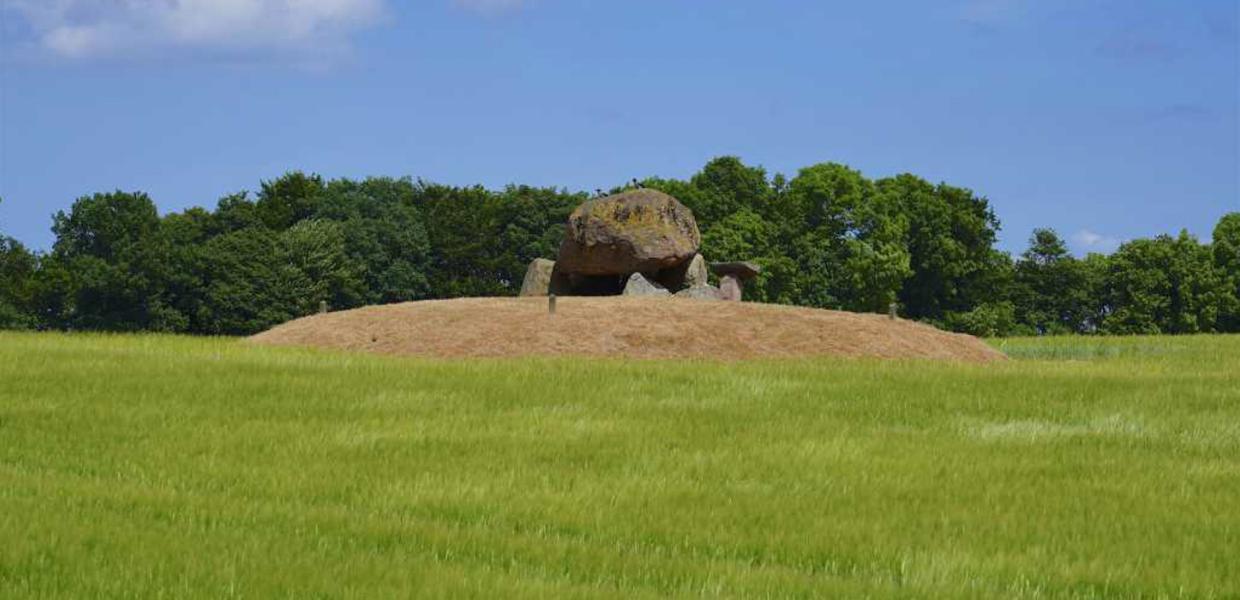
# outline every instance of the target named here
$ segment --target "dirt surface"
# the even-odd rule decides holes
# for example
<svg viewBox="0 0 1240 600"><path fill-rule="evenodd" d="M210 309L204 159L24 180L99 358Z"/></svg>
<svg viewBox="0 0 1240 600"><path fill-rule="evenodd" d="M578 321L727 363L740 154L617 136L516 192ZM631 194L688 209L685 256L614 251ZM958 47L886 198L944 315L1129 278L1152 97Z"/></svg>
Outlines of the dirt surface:
<svg viewBox="0 0 1240 600"><path fill-rule="evenodd" d="M716 302L675 298L591 297L558 298L556 315L549 315L547 297L462 299L391 304L312 316L286 323L248 339L251 343L357 350L383 354L446 357L574 356L641 358L691 358L732 360L771 357L828 356L937 359L973 362L1004 360L1004 355L973 336L948 333L923 324L875 315L753 303Z"/></svg>

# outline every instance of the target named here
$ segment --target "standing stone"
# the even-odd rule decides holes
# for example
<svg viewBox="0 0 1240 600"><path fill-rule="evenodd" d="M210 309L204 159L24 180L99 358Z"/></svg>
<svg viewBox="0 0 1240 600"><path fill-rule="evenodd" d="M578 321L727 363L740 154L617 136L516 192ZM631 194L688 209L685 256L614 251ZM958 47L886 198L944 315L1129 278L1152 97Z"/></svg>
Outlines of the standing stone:
<svg viewBox="0 0 1240 600"><path fill-rule="evenodd" d="M743 282L753 278L762 271L758 265L748 262L732 262L728 263L712 263L711 268L720 278L720 288L723 300L741 302L743 294Z"/></svg>
<svg viewBox="0 0 1240 600"><path fill-rule="evenodd" d="M679 290L709 284L707 264L702 254L695 254L692 259L678 266L659 272L657 281L670 290Z"/></svg>
<svg viewBox="0 0 1240 600"><path fill-rule="evenodd" d="M729 274L721 277L719 289L723 300L728 301L733 301L737 302L741 301L743 294L743 287L737 276Z"/></svg>
<svg viewBox="0 0 1240 600"><path fill-rule="evenodd" d="M671 296L670 292L662 286L656 283L652 282L640 273L634 273L629 278L625 286L623 293L624 296Z"/></svg>
<svg viewBox="0 0 1240 600"><path fill-rule="evenodd" d="M690 262L683 283L684 287L689 287L704 286L709 285L707 264L704 258L701 254L697 254Z"/></svg>
<svg viewBox="0 0 1240 600"><path fill-rule="evenodd" d="M565 294L568 290L568 279L556 269L556 262L540 258L531 262L525 275L519 296L546 296L550 294Z"/></svg>
<svg viewBox="0 0 1240 600"><path fill-rule="evenodd" d="M696 256L701 239L693 213L673 197L653 189L637 189L615 195L586 201L570 215L564 240L560 247L557 265L566 273L581 275L628 275L635 272L652 273L678 266Z"/></svg>

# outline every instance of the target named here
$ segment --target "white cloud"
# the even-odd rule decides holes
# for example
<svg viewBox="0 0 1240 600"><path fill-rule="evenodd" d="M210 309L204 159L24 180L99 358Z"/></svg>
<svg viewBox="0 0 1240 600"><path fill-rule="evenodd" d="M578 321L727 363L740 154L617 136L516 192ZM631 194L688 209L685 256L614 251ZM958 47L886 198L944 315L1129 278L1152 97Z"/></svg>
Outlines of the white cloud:
<svg viewBox="0 0 1240 600"><path fill-rule="evenodd" d="M1097 233L1088 229L1083 229L1078 231L1071 236L1071 240L1078 250L1085 252L1110 252L1115 250L1120 245L1121 241L1117 238Z"/></svg>
<svg viewBox="0 0 1240 600"><path fill-rule="evenodd" d="M84 59L113 54L168 48L248 50L273 49L313 52L346 47L350 34L376 23L383 13L385 0L7 0L3 8L25 18L40 47L62 57Z"/></svg>

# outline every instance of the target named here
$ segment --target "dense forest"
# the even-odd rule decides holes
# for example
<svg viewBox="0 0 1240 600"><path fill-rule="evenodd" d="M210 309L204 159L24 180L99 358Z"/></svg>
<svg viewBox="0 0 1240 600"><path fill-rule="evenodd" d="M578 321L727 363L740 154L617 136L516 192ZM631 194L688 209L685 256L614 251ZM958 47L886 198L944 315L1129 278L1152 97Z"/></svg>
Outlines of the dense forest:
<svg viewBox="0 0 1240 600"><path fill-rule="evenodd" d="M513 185L501 190L447 186L406 179L330 180L295 172L262 184L258 194L239 193L220 199L214 211L196 207L162 216L145 193L112 192L83 197L53 217L54 246L48 253L33 253L0 231L0 328L248 334L317 310L322 301L335 309L419 299L515 295L530 260L555 256L568 214L590 194ZM1240 212L1222 216L1208 244L1185 233L1128 241L1111 255L1071 256L1059 235L1048 229L1034 230L1027 249L1016 258L994 248L1000 223L986 199L965 188L931 183L910 174L875 180L834 162L807 167L790 180L726 156L712 161L687 181L651 178L642 185L671 193L694 211L703 236L702 253L712 260L753 260L764 272L745 290L749 300L859 311L884 311L894 301L903 316L978 335L1198 333L1240 332Z"/></svg>

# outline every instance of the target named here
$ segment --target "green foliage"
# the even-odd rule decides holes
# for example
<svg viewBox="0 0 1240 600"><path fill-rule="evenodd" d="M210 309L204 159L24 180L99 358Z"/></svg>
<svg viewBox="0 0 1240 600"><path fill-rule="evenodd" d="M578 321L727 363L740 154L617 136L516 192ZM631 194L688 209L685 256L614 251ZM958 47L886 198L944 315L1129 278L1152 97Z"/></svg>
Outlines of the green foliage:
<svg viewBox="0 0 1240 600"><path fill-rule="evenodd" d="M499 191L388 178L326 180L317 175L292 172L262 184L255 198L243 191L220 199L215 209L192 208L160 217L145 194L111 193L85 197L55 217L56 246L46 256L35 256L11 240L0 242L0 253L11 274L0 285L0 327L247 334L314 311L324 301L333 309L434 298L516 295L530 260L556 256L570 212L589 196L558 189L511 185ZM764 269L745 289L748 300L867 312L885 312L895 302L904 316L957 330L988 335L1240 331L1240 213L1224 216L1210 246L1182 237L1134 241L1115 256L1072 257L1056 232L1039 228L1017 260L994 248L999 222L986 199L965 188L929 182L909 174L873 181L845 165L824 162L801 169L791 180L729 156L714 159L686 180L648 178L641 184L673 195L694 211L702 236L701 252L712 261L750 260Z"/></svg>
<svg viewBox="0 0 1240 600"><path fill-rule="evenodd" d="M1224 304L1220 317L1220 329L1229 332L1240 332L1240 213L1230 213L1221 218L1214 230L1212 248L1215 265L1225 288L1224 295Z"/></svg>
<svg viewBox="0 0 1240 600"><path fill-rule="evenodd" d="M1027 335L1033 332L1030 327L1018 324L1015 308L1011 302L1004 301L984 304L968 312L952 312L947 314L944 324L948 329L981 337L1002 337L1014 335Z"/></svg>
<svg viewBox="0 0 1240 600"><path fill-rule="evenodd" d="M0 595L6 598L458 598L1237 598L1240 557L1240 436L1240 336L1018 338L998 343L1018 359L980 366L922 361L807 360L749 362L560 360L427 361L253 346L232 340L157 336L0 333Z"/></svg>
<svg viewBox="0 0 1240 600"><path fill-rule="evenodd" d="M31 309L34 290L33 286L37 268L37 258L20 243L13 239L0 235L0 329L25 329L35 326L35 321Z"/></svg>
<svg viewBox="0 0 1240 600"><path fill-rule="evenodd" d="M933 185L913 175L905 174L877 181L877 191L895 204L908 223L906 246L910 258L911 276L904 280L899 299L907 315L917 319L943 319L949 312L964 313L989 302L1002 301L1010 277L1009 259L993 249L999 223L986 199L975 196L970 190L945 184Z"/></svg>
<svg viewBox="0 0 1240 600"><path fill-rule="evenodd" d="M1088 333L1096 325L1094 321L1097 289L1091 283L1091 273L1086 265L1069 254L1066 245L1054 231L1049 229L1036 229L1030 239L1030 246L1016 263L1012 293L1016 319L1042 334L1073 333Z"/></svg>
<svg viewBox="0 0 1240 600"><path fill-rule="evenodd" d="M1214 257L1209 247L1201 245L1185 231L1177 239L1166 235L1126 243L1110 258L1109 281L1111 313L1103 326L1110 334L1215 332L1221 309L1228 305L1226 283L1214 263Z"/></svg>
<svg viewBox="0 0 1240 600"><path fill-rule="evenodd" d="M168 240L161 235L160 220L153 202L143 193L117 192L79 198L68 213L61 211L54 216L53 230L57 238L46 269L53 274L45 290L62 298L44 315L53 325L71 329L135 331L142 330L176 330L175 325L184 322L184 316L175 314L164 295L171 265L165 260L169 249Z"/></svg>
<svg viewBox="0 0 1240 600"><path fill-rule="evenodd" d="M322 178L317 175L309 175L299 172L291 172L273 181L263 183L254 209L259 219L269 228L273 230L287 229L302 220L308 218L314 213L325 188Z"/></svg>

